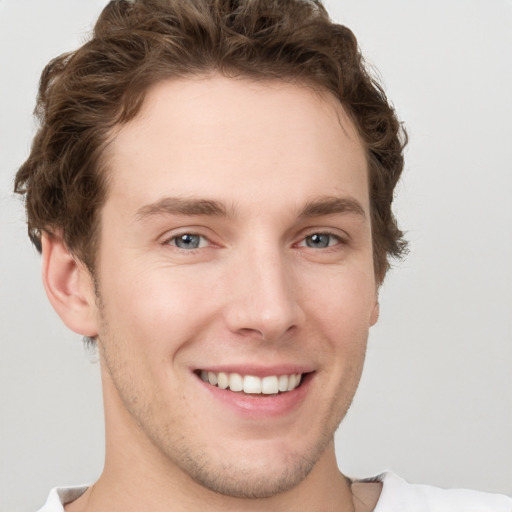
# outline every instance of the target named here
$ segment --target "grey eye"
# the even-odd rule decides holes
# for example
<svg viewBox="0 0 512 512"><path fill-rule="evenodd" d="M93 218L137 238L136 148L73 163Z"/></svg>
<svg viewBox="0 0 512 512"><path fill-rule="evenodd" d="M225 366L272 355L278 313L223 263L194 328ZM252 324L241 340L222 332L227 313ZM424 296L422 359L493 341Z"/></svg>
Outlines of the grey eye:
<svg viewBox="0 0 512 512"><path fill-rule="evenodd" d="M182 249L195 249L200 247L202 239L201 235L188 234L188 233L173 238L172 240L175 246Z"/></svg>
<svg viewBox="0 0 512 512"><path fill-rule="evenodd" d="M336 237L329 234L316 233L305 238L305 246L312 248L326 248L336 242Z"/></svg>

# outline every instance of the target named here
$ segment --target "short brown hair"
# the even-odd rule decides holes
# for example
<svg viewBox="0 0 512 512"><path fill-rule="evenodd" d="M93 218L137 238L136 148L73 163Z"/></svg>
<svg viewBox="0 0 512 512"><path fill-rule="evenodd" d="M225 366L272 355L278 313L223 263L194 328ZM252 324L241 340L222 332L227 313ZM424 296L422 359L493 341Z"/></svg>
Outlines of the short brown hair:
<svg viewBox="0 0 512 512"><path fill-rule="evenodd" d="M403 151L406 135L381 87L366 69L354 35L348 28L332 22L320 0L114 0L107 5L97 21L91 39L74 52L62 55L50 62L42 73L36 110L40 123L29 157L19 170L15 180L15 192L25 194L29 236L40 251L42 231L61 230L67 247L93 272L98 239L99 211L107 196L106 167L102 155L113 127L133 119L141 108L145 93L153 83L173 77L189 77L217 72L229 77L241 76L249 78L294 81L329 91L337 97L355 123L367 151L369 170L374 263L377 280L382 281L389 266L389 256L399 257L405 250L405 243L392 213L393 192L403 168Z"/></svg>

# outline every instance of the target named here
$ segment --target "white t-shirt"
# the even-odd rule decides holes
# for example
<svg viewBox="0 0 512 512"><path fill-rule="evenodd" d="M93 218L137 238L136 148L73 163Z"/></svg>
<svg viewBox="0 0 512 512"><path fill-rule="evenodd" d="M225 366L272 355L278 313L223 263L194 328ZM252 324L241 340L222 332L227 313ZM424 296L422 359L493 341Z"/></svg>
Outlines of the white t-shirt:
<svg viewBox="0 0 512 512"><path fill-rule="evenodd" d="M374 512L512 512L512 499L504 495L487 493L477 491L460 489L451 489L447 490L425 485L410 484L390 471L368 480L381 482L383 486L379 500ZM88 488L86 486L67 488L53 488L46 503L38 512L64 512L64 505L78 498Z"/></svg>
<svg viewBox="0 0 512 512"><path fill-rule="evenodd" d="M512 498L499 494L495 494L463 489L443 489L426 485L410 484L403 479L390 472L386 472L376 478L384 483L379 500L374 512L512 512Z"/></svg>

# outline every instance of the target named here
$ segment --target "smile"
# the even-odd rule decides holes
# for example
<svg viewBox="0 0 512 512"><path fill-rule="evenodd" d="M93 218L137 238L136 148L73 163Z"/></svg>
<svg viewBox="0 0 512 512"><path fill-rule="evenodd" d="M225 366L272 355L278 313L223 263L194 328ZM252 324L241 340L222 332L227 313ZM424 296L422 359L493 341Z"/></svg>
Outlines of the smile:
<svg viewBox="0 0 512 512"><path fill-rule="evenodd" d="M228 389L234 392L242 392L248 394L261 394L270 395L292 391L300 385L302 377L301 373L285 375L278 375L266 376L261 378L253 375L243 375L236 373L215 372L202 370L198 373L202 380L221 389Z"/></svg>

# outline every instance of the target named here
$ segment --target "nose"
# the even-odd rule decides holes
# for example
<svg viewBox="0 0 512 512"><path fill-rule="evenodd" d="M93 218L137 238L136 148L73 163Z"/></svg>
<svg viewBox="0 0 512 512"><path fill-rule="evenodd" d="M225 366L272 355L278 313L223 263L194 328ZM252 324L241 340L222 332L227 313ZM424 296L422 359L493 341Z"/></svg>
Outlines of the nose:
<svg viewBox="0 0 512 512"><path fill-rule="evenodd" d="M267 341L274 341L298 327L303 318L303 313L298 301L299 285L293 267L288 264L278 248L271 250L250 251L252 253L239 255L238 260L232 267L230 277L227 281L229 288L226 293L230 298L225 311L225 318L230 330L246 337L254 337Z"/></svg>

